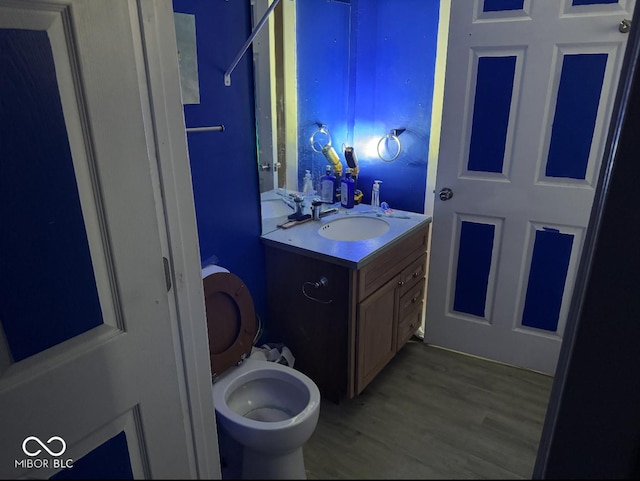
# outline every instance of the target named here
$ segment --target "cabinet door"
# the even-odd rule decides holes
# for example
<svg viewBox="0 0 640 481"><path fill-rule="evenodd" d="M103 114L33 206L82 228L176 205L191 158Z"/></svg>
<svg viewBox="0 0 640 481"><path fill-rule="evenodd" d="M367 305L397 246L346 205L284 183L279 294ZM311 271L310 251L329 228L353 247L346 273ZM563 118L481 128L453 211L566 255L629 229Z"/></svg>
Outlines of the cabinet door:
<svg viewBox="0 0 640 481"><path fill-rule="evenodd" d="M398 275L358 305L356 339L357 357L356 391L359 395L366 386L388 362L394 355L396 351L396 311L397 293L396 288L400 279Z"/></svg>
<svg viewBox="0 0 640 481"><path fill-rule="evenodd" d="M398 352L409 339L410 339L420 326L421 322L424 299L425 278L422 278L418 283L413 286L411 290L407 290L403 295L399 296L398 307L397 350ZM404 290L398 289L402 292Z"/></svg>

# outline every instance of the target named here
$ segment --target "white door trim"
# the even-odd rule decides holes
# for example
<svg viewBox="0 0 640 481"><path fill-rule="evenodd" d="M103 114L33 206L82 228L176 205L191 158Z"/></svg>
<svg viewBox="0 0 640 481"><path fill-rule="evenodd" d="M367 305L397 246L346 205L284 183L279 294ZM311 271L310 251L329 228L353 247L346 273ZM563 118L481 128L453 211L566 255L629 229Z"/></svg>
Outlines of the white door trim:
<svg viewBox="0 0 640 481"><path fill-rule="evenodd" d="M144 53L148 73L147 84L152 113L151 121L159 173L160 198L156 201L161 205L164 218L158 220L166 226L168 256L171 272L172 289L169 298L175 309L174 332L176 360L184 371L184 382L181 387L186 419L189 423L188 430L192 436L192 444L189 449L196 467L195 478L206 479L221 479L221 475L216 426L212 394L208 340L194 204L181 94L172 0L138 0L144 44Z"/></svg>

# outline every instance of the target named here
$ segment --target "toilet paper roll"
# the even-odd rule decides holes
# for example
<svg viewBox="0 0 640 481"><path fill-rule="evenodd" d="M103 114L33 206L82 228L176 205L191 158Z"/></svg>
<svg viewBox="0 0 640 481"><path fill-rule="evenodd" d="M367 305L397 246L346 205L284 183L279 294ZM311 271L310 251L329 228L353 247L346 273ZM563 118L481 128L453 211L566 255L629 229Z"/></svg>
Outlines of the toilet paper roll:
<svg viewBox="0 0 640 481"><path fill-rule="evenodd" d="M202 269L202 279L203 279L215 273L219 273L223 272L225 273L229 273L230 271L223 267L216 265L208 265Z"/></svg>

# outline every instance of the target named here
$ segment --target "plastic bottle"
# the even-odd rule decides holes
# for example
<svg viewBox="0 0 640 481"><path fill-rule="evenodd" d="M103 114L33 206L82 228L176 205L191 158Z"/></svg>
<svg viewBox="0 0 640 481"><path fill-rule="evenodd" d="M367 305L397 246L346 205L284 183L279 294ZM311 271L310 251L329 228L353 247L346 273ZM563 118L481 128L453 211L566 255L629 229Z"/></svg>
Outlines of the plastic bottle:
<svg viewBox="0 0 640 481"><path fill-rule="evenodd" d="M312 179L310 170L306 170L303 181L303 190L302 192L304 197L311 197L315 192L313 188Z"/></svg>
<svg viewBox="0 0 640 481"><path fill-rule="evenodd" d="M372 207L379 207L380 205L380 199L379 184L383 182L380 180L374 180L374 183L372 189L372 201L371 203Z"/></svg>
<svg viewBox="0 0 640 481"><path fill-rule="evenodd" d="M337 201L336 196L335 182L336 178L332 173L331 166L327 165L326 168L326 173L321 177L320 182L320 190L321 200L327 202L335 203Z"/></svg>
<svg viewBox="0 0 640 481"><path fill-rule="evenodd" d="M352 177L352 173L350 168L348 168L344 177L341 182L341 203L342 207L349 208L354 208L354 188L355 183Z"/></svg>

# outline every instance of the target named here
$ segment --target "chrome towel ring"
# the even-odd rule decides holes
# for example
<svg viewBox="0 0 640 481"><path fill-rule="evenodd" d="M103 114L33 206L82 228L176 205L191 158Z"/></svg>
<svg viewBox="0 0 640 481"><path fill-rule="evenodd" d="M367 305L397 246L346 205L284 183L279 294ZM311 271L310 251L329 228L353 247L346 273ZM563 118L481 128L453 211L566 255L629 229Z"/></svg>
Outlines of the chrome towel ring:
<svg viewBox="0 0 640 481"><path fill-rule="evenodd" d="M391 162L397 159L401 153L402 147L401 142L398 136L406 129L393 129L391 132L384 136L380 139L377 145L377 152L380 159L386 162ZM383 148L388 154L390 150L389 145L390 142L397 145L397 150L394 154L385 156L382 152Z"/></svg>
<svg viewBox="0 0 640 481"><path fill-rule="evenodd" d="M318 124L319 128L312 133L309 140L312 150L317 153L322 153L323 147L327 146L331 146L331 136L329 130L327 126L323 124ZM321 142L322 136L326 138L326 142ZM316 148L316 144L320 146L320 149Z"/></svg>

